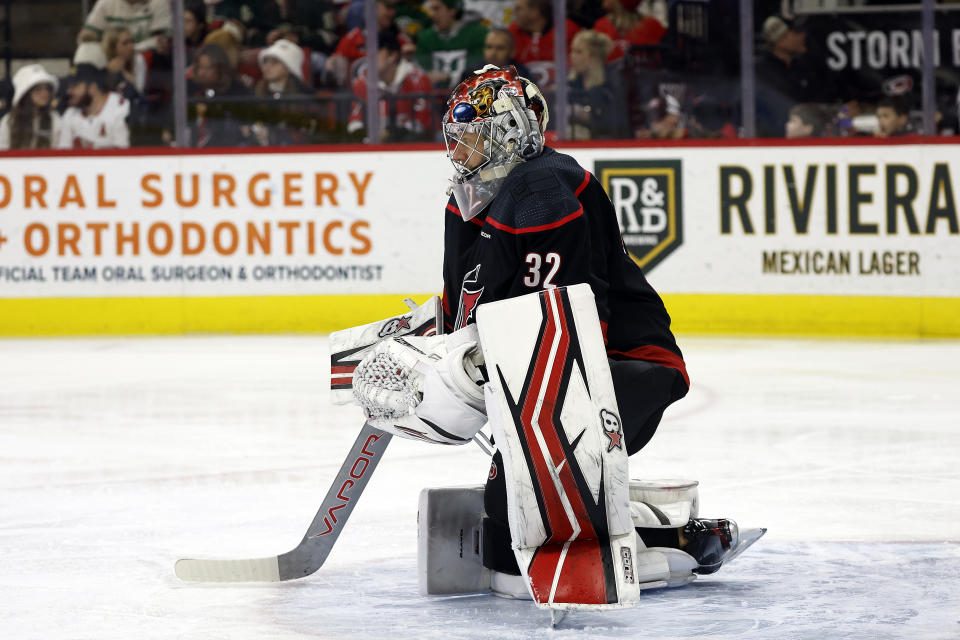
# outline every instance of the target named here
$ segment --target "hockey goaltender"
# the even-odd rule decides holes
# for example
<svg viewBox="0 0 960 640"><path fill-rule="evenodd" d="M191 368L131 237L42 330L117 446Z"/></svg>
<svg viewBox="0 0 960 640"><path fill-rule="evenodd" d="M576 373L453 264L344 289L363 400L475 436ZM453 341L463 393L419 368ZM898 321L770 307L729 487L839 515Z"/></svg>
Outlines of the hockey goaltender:
<svg viewBox="0 0 960 640"><path fill-rule="evenodd" d="M353 392L371 426L397 435L445 445L468 444L489 423L496 449L484 489L425 489L420 502L420 589L429 594L489 589L507 596L531 598L544 609L611 608L634 605L642 589L686 585L699 574L713 573L758 538L764 530L740 531L731 519L699 519L696 481L629 481L628 458L651 439L667 406L686 395L690 382L663 303L623 247L614 208L598 181L572 158L543 145L549 110L541 91L513 68L488 65L461 83L451 95L443 122L447 153L455 169L446 210L441 335L393 337L379 342L361 361L353 374Z"/></svg>
<svg viewBox="0 0 960 640"><path fill-rule="evenodd" d="M636 604L643 589L683 586L722 567L763 535L764 529L742 530L730 519L700 519L697 481L630 481L627 458L650 441L666 408L686 394L690 382L663 303L623 248L614 208L597 180L568 156L543 146L549 109L539 89L511 68L486 67L457 86L449 100L443 126L448 155L455 169L445 214L444 294L400 316L330 334L332 401L359 403L366 421L302 541L293 550L275 557L235 560L181 559L175 566L180 579L204 581L274 581L300 578L315 572L324 562L393 435L441 445L478 444L493 457L484 487L423 489L419 505L418 572L422 594L489 593L531 599L557 621L566 609L618 609Z"/></svg>

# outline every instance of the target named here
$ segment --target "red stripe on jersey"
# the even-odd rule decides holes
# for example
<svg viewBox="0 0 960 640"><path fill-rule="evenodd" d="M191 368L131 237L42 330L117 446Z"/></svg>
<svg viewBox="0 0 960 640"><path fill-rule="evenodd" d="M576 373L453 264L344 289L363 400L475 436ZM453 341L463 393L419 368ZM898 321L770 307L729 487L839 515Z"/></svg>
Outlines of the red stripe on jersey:
<svg viewBox="0 0 960 640"><path fill-rule="evenodd" d="M531 227L514 228L499 222L491 218L486 219L492 226L503 231L514 234L519 234L537 232L557 228L579 217L583 214L583 206L581 205L578 210L557 221L543 225Z"/></svg>
<svg viewBox="0 0 960 640"><path fill-rule="evenodd" d="M585 176L583 181L575 191L575 196L579 197L582 192L588 184L591 176L590 172L585 170Z"/></svg>
<svg viewBox="0 0 960 640"><path fill-rule="evenodd" d="M446 209L451 212L462 218L462 214L458 208L448 203ZM468 221L479 226L483 226L483 221L475 217Z"/></svg>
<svg viewBox="0 0 960 640"><path fill-rule="evenodd" d="M689 388L690 383L683 359L674 353L660 347L649 345L636 348L626 352L612 350L608 350L607 355L616 357L614 359L629 359L642 360L651 362L674 369L680 372Z"/></svg>
<svg viewBox="0 0 960 640"><path fill-rule="evenodd" d="M608 323L601 321L600 323L604 345L606 346L608 342L607 336L608 328Z"/></svg>

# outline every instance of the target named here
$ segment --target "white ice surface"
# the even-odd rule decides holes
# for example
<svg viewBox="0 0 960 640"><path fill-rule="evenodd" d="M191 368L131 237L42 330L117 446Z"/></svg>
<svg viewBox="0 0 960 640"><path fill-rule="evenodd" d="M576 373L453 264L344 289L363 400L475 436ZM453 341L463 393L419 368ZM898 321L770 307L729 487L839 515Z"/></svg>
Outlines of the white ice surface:
<svg viewBox="0 0 960 640"><path fill-rule="evenodd" d="M437 447L395 438L330 557L319 573L296 582L256 585L181 584L173 575L173 562L182 556L255 557L283 552L298 543L360 426L355 409L328 406L327 341L316 337L200 337L171 339L0 340L0 638L114 639L415 638L960 638L960 342L837 341L682 338L693 386L689 396L669 410L651 444L631 460L633 477L700 479L702 514L770 528L766 537L730 566L685 588L646 593L637 609L608 613L572 612L557 630L549 630L549 615L524 602L485 596L427 599L416 594L416 502L421 487L482 483L489 464L478 449Z"/></svg>

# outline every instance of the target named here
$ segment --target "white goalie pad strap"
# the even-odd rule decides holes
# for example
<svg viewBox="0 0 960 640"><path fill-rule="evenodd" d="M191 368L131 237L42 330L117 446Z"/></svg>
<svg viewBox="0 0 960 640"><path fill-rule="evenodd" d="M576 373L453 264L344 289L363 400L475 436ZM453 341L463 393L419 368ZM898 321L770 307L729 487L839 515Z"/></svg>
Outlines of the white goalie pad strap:
<svg viewBox="0 0 960 640"><path fill-rule="evenodd" d="M642 502L631 501L630 505L632 521L635 527L652 528L676 528L685 526L690 519L690 502L680 502L656 505Z"/></svg>
<svg viewBox="0 0 960 640"><path fill-rule="evenodd" d="M417 336L430 336L441 332L442 322L441 299L435 295L423 304L411 310L407 313L368 324L333 332L329 336L331 356L331 401L335 404L348 404L354 401L353 394L353 379L356 366L379 342L390 337L410 335Z"/></svg>
<svg viewBox="0 0 960 640"><path fill-rule="evenodd" d="M489 420L498 446L503 455L510 533L517 558L536 604L552 608L612 608L632 605L639 595L633 567L636 559L635 535L629 507L628 464L616 400L593 295L587 284L551 289L478 307L478 324L489 380L484 389Z"/></svg>
<svg viewBox="0 0 960 640"><path fill-rule="evenodd" d="M655 506L668 505L679 502L685 502L689 504L689 511L691 519L698 517L699 509L699 502L698 481L692 480L630 480L630 502L640 502ZM687 523L685 521L677 526L682 526Z"/></svg>
<svg viewBox="0 0 960 640"><path fill-rule="evenodd" d="M469 327L459 332L446 336L392 338L381 342L358 364L355 373L353 393L367 420L377 427L403 437L443 444L467 444L486 423L481 387L468 371L479 377L476 364L480 358L475 327Z"/></svg>

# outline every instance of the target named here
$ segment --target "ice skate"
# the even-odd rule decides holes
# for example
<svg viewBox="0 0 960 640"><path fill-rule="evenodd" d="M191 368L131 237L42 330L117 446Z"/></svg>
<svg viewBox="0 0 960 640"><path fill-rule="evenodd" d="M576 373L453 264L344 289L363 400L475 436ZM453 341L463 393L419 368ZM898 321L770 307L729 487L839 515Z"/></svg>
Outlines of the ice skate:
<svg viewBox="0 0 960 640"><path fill-rule="evenodd" d="M693 572L702 575L712 574L719 570L723 564L728 563L766 533L765 528L747 530L741 536L738 525L731 519L704 519L692 518L680 533L680 548L694 558L699 565Z"/></svg>

